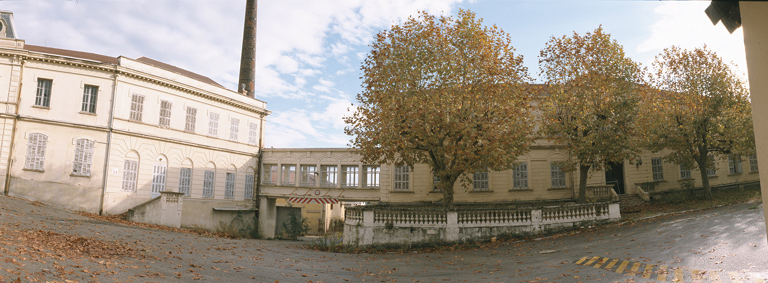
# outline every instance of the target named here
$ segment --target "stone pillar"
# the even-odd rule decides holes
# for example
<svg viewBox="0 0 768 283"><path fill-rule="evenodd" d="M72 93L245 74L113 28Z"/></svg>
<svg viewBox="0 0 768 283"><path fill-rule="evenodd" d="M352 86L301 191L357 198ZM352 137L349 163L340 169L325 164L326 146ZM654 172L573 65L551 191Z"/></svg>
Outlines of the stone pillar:
<svg viewBox="0 0 768 283"><path fill-rule="evenodd" d="M361 237L362 237L362 245L369 245L374 243L374 211L370 210L364 210L363 213L363 229Z"/></svg>
<svg viewBox="0 0 768 283"><path fill-rule="evenodd" d="M260 199L259 214L259 230L262 237L267 238L274 238L276 233L276 198L270 198L264 197Z"/></svg>
<svg viewBox="0 0 768 283"><path fill-rule="evenodd" d="M532 209L531 212L531 232L537 232L541 229L542 219L542 210L540 209Z"/></svg>
<svg viewBox="0 0 768 283"><path fill-rule="evenodd" d="M620 203L616 202L609 204L609 219L612 221L618 221L621 219L620 210Z"/></svg>
<svg viewBox="0 0 768 283"><path fill-rule="evenodd" d="M456 211L448 211L446 217L447 224L446 229L445 240L449 242L454 242L459 240L458 214Z"/></svg>

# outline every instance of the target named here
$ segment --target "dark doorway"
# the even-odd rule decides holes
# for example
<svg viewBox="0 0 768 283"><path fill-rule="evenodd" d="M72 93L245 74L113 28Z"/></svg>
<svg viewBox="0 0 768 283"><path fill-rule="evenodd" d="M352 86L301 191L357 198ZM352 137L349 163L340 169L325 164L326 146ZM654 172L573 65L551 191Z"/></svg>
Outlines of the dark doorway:
<svg viewBox="0 0 768 283"><path fill-rule="evenodd" d="M607 185L613 185L615 190L617 194L624 194L625 192L624 176L623 163L610 163L606 164L611 168L605 171L605 177Z"/></svg>

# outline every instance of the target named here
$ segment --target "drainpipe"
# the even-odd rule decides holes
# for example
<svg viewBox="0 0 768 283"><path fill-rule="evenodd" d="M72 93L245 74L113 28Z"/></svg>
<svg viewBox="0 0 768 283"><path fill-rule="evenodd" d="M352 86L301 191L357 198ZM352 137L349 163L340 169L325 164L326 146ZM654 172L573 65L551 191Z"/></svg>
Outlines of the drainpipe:
<svg viewBox="0 0 768 283"><path fill-rule="evenodd" d="M7 164L5 186L4 191L4 195L9 195L12 163L13 162L12 158L14 150L14 143L16 131L20 105L21 93L23 82L23 76L24 66L26 61L20 55L18 60L21 60L19 74L19 80L17 90L17 97L15 111L15 116L13 120L13 125L11 131L11 136L9 148L8 160Z"/></svg>
<svg viewBox="0 0 768 283"><path fill-rule="evenodd" d="M260 206L260 190L262 166L263 148L263 135L264 119L264 115L261 115L259 130L259 140L258 144L259 150L257 161L256 176L254 179L255 185L255 192L253 198L257 203L257 207Z"/></svg>
<svg viewBox="0 0 768 283"><path fill-rule="evenodd" d="M115 68L113 76L113 83L110 104L110 108L108 122L108 126L107 137L104 161L103 178L103 184L100 198L99 209L99 215L103 215L103 209L105 196L107 187L108 173L108 168L111 145L111 138L113 130L114 111L118 75L118 65L115 65L114 69Z"/></svg>

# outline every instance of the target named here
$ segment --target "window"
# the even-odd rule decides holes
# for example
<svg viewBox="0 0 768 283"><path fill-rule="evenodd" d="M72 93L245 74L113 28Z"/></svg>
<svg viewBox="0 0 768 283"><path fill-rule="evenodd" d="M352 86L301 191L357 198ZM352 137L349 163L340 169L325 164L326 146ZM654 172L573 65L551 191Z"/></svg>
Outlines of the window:
<svg viewBox="0 0 768 283"><path fill-rule="evenodd" d="M757 156L755 155L750 155L749 158L750 172L758 172L758 163Z"/></svg>
<svg viewBox="0 0 768 283"><path fill-rule="evenodd" d="M195 132L196 120L196 112L197 112L196 108L188 107L187 106L186 110L185 131L194 133Z"/></svg>
<svg viewBox="0 0 768 283"><path fill-rule="evenodd" d="M258 135L259 137L258 130L258 124L254 123L250 123L249 126L249 139L248 143L251 145L256 145L258 142Z"/></svg>
<svg viewBox="0 0 768 283"><path fill-rule="evenodd" d="M652 158L651 163L652 161L652 176L654 181L662 181L663 179L663 163L662 158Z"/></svg>
<svg viewBox="0 0 768 283"><path fill-rule="evenodd" d="M432 191L435 192L440 192L443 190L439 188L438 187L440 180L441 180L439 176L434 173L433 174L433 187Z"/></svg>
<svg viewBox="0 0 768 283"><path fill-rule="evenodd" d="M84 88L83 98L81 110L82 112L95 113L96 104L98 91L98 86L85 85Z"/></svg>
<svg viewBox="0 0 768 283"><path fill-rule="evenodd" d="M357 187L358 185L358 166L342 166L341 179L342 183L341 184L342 187Z"/></svg>
<svg viewBox="0 0 768 283"><path fill-rule="evenodd" d="M716 167L716 163L715 159L713 155L708 155L708 156L710 160L710 164L708 164L707 172L708 176L709 177L713 177L717 175Z"/></svg>
<svg viewBox="0 0 768 283"><path fill-rule="evenodd" d="M565 188L566 186L566 181L565 174L557 164L556 162L552 162L550 163L551 171L551 187L554 188Z"/></svg>
<svg viewBox="0 0 768 283"><path fill-rule="evenodd" d="M233 199L234 197L235 183L235 177L236 177L235 173L226 173L225 188L225 198L228 199Z"/></svg>
<svg viewBox="0 0 768 283"><path fill-rule="evenodd" d="M170 119L171 115L172 103L168 101L164 100L161 100L159 118L159 123L157 124L161 127L165 127L166 128L170 126Z"/></svg>
<svg viewBox="0 0 768 283"><path fill-rule="evenodd" d="M680 166L680 178L683 179L692 179L691 172L690 168L686 168L685 166L681 165Z"/></svg>
<svg viewBox="0 0 768 283"><path fill-rule="evenodd" d="M137 186L138 161L132 160L125 160L124 165L122 188L123 191L136 192Z"/></svg>
<svg viewBox="0 0 768 283"><path fill-rule="evenodd" d="M93 151L95 141L84 139L78 139L76 142L75 154L74 158L72 175L89 176L91 175L91 167L92 163Z"/></svg>
<svg viewBox="0 0 768 283"><path fill-rule="evenodd" d="M218 126L219 114L217 113L210 113L209 116L209 130L208 135L213 137L217 137Z"/></svg>
<svg viewBox="0 0 768 283"><path fill-rule="evenodd" d="M167 166L163 164L155 164L153 167L153 177L151 187L151 195L150 193L151 198L159 197L161 192L165 191L166 172Z"/></svg>
<svg viewBox="0 0 768 283"><path fill-rule="evenodd" d="M336 166L327 166L323 165L325 166L321 166L321 186L324 187L334 187L336 186L337 178L338 171Z"/></svg>
<svg viewBox="0 0 768 283"><path fill-rule="evenodd" d="M313 165L302 165L301 168L301 186L310 186L314 187L316 182L317 167Z"/></svg>
<svg viewBox="0 0 768 283"><path fill-rule="evenodd" d="M475 172L473 175L473 191L488 191L489 189L488 175L489 175L487 171L483 171L485 172Z"/></svg>
<svg viewBox="0 0 768 283"><path fill-rule="evenodd" d="M239 119L233 118L231 118L230 135L230 137L229 137L231 141L236 141L238 140L239 130Z"/></svg>
<svg viewBox="0 0 768 283"><path fill-rule="evenodd" d="M203 194L203 198L214 198L214 194L215 172L211 170L206 170L204 173Z"/></svg>
<svg viewBox="0 0 768 283"><path fill-rule="evenodd" d="M729 169L729 174L739 174L743 172L741 156L737 155L730 154L728 155Z"/></svg>
<svg viewBox="0 0 768 283"><path fill-rule="evenodd" d="M34 106L49 107L50 101L52 84L52 80L48 79L44 79L38 78L37 81L38 81L36 97Z"/></svg>
<svg viewBox="0 0 768 283"><path fill-rule="evenodd" d="M277 184L279 176L278 175L278 167L277 165L269 164L264 164L263 166L262 177L262 183L265 184Z"/></svg>
<svg viewBox="0 0 768 283"><path fill-rule="evenodd" d="M190 168L181 168L180 170L179 193L184 193L186 197L190 196L191 178L192 169Z"/></svg>
<svg viewBox="0 0 768 283"><path fill-rule="evenodd" d="M25 169L38 170L43 171L45 158L45 154L47 145L47 136L43 134L34 133L29 135L28 140L28 144L26 156L25 161Z"/></svg>
<svg viewBox="0 0 768 283"><path fill-rule="evenodd" d="M142 121L142 117L143 105L144 97L143 95L133 94L132 97L131 102L130 115L129 119L133 121L138 121L138 122Z"/></svg>
<svg viewBox="0 0 768 283"><path fill-rule="evenodd" d="M249 200L253 199L254 176L255 175L246 175L245 177L244 200Z"/></svg>
<svg viewBox="0 0 768 283"><path fill-rule="evenodd" d="M283 165L282 168L282 172L281 185L296 185L296 166L294 165Z"/></svg>
<svg viewBox="0 0 768 283"><path fill-rule="evenodd" d="M527 162L521 162L515 164L513 168L513 189L528 189L528 179Z"/></svg>
<svg viewBox="0 0 768 283"><path fill-rule="evenodd" d="M394 190L399 191L409 191L409 178L410 168L406 164L402 166L396 166L394 174Z"/></svg>
<svg viewBox="0 0 768 283"><path fill-rule="evenodd" d="M375 166L371 165L372 166L364 166L363 185L368 188L378 188L380 185L380 170L379 166Z"/></svg>

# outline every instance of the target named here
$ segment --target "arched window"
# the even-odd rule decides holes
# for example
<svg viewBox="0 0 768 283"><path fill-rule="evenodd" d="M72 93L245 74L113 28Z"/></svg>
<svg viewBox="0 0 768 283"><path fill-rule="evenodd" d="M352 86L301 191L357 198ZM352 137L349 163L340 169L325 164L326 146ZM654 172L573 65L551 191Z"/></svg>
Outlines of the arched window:
<svg viewBox="0 0 768 283"><path fill-rule="evenodd" d="M153 166L153 176L151 188L151 198L159 197L161 192L165 191L166 176L167 166L167 162L166 157L161 155L157 157L154 165Z"/></svg>
<svg viewBox="0 0 768 283"><path fill-rule="evenodd" d="M27 152L25 160L25 169L36 170L43 171L45 158L45 153L47 145L47 136L43 134L37 133L29 134Z"/></svg>

